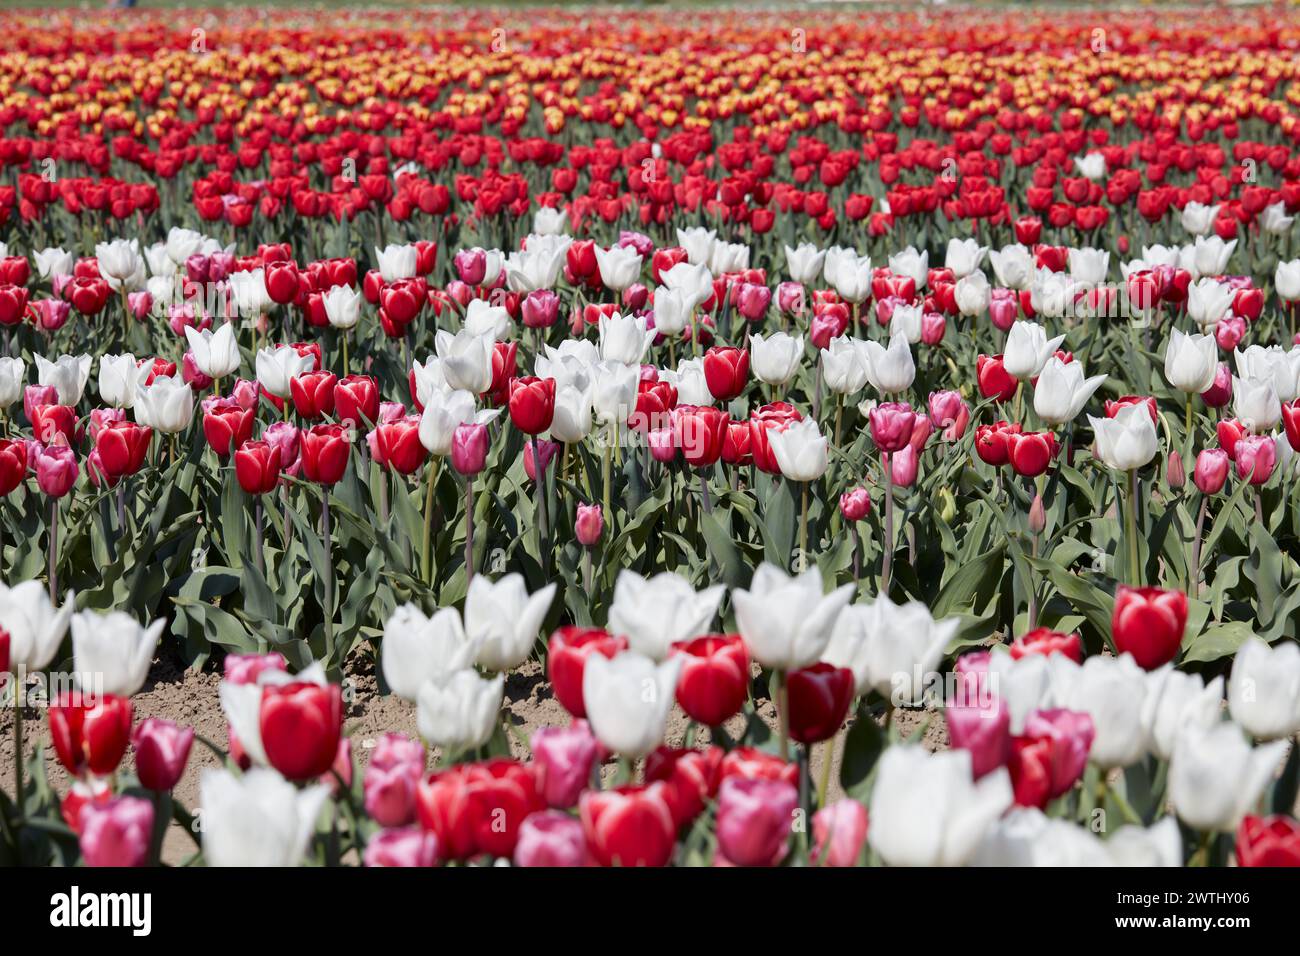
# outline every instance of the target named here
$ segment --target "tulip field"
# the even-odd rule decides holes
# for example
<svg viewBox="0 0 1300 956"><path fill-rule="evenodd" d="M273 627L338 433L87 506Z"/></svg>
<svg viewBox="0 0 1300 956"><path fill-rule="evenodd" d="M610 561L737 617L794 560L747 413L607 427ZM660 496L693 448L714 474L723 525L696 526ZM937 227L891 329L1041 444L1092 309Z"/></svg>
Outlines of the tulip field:
<svg viewBox="0 0 1300 956"><path fill-rule="evenodd" d="M1300 59L1300 10L1278 6L810 6L590 6L0 10L0 863L63 866L1300 866Z"/></svg>

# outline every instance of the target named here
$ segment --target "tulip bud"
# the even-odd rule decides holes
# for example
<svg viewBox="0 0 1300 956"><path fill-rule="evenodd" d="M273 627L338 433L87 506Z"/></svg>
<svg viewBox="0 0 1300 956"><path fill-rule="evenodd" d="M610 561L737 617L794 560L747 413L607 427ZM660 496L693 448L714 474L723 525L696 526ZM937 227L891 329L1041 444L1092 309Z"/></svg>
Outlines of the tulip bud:
<svg viewBox="0 0 1300 956"><path fill-rule="evenodd" d="M1220 448L1203 449L1197 457L1193 478L1198 490L1207 495L1217 494L1225 484L1229 468L1230 460L1228 453Z"/></svg>
<svg viewBox="0 0 1300 956"><path fill-rule="evenodd" d="M1177 450L1172 450L1168 457L1166 469L1166 479L1171 489L1181 489L1186 483L1185 470L1181 455Z"/></svg>
<svg viewBox="0 0 1300 956"><path fill-rule="evenodd" d="M1038 535L1042 533L1046 524L1046 519L1044 507L1041 494L1036 494L1032 502L1029 512L1028 520L1030 529L1033 534Z"/></svg>
<svg viewBox="0 0 1300 956"><path fill-rule="evenodd" d="M590 548L598 544L603 532L603 513L602 506L598 504L579 504L577 508L577 514L575 522L575 535L579 543L586 547Z"/></svg>
<svg viewBox="0 0 1300 956"><path fill-rule="evenodd" d="M141 722L136 728L132 737L132 743L136 753L136 768L141 784L148 789L161 792L170 791L180 780L186 766L194 737L194 728L179 725L165 719L150 717Z"/></svg>
<svg viewBox="0 0 1300 956"><path fill-rule="evenodd" d="M476 475L484 469L490 440L490 436L486 425L474 423L458 425L453 434L451 453L451 460L453 468L462 475L471 476Z"/></svg>
<svg viewBox="0 0 1300 956"><path fill-rule="evenodd" d="M89 867L137 867L147 865L154 819L154 807L149 801L138 797L123 796L103 803L89 802L79 814L80 836L79 841L84 861Z"/></svg>
<svg viewBox="0 0 1300 956"><path fill-rule="evenodd" d="M787 853L794 811L798 805L798 792L794 786L780 781L727 779L719 788L716 832L719 853L727 863L742 866L776 866Z"/></svg>
<svg viewBox="0 0 1300 956"><path fill-rule="evenodd" d="M870 512L871 503L869 494L865 488L857 487L840 495L840 508L842 516L846 521L853 522L864 520Z"/></svg>
<svg viewBox="0 0 1300 956"><path fill-rule="evenodd" d="M596 761L598 746L585 721L578 720L568 727L547 726L540 729L532 736L531 744L538 785L543 798L550 807L564 809L574 806L583 790L590 784L592 769Z"/></svg>

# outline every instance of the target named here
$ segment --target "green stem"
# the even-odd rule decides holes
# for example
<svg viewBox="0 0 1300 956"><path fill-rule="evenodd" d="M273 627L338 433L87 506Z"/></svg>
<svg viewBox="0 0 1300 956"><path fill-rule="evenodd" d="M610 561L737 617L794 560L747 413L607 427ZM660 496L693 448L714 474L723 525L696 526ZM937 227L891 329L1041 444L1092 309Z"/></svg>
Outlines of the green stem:
<svg viewBox="0 0 1300 956"><path fill-rule="evenodd" d="M779 753L782 760L789 760L789 718L787 706L787 689L784 671L774 671L773 679L776 685L774 702L777 711L778 725Z"/></svg>
<svg viewBox="0 0 1300 956"><path fill-rule="evenodd" d="M1137 532L1138 487L1136 469L1128 471L1128 489L1129 505L1126 516L1127 522L1127 534L1129 541L1130 577L1131 583L1135 586L1141 586L1141 570L1139 566L1139 554Z"/></svg>
<svg viewBox="0 0 1300 956"><path fill-rule="evenodd" d="M827 796L836 743L838 736L838 732L824 743L823 754L824 764L821 771L817 794L817 804L819 808L824 808L827 804Z"/></svg>
<svg viewBox="0 0 1300 956"><path fill-rule="evenodd" d="M809 481L801 482L801 508L800 531L800 556L801 562L808 562L808 515L809 493Z"/></svg>
<svg viewBox="0 0 1300 956"><path fill-rule="evenodd" d="M435 456L430 463L424 508L424 518L422 548L422 576L428 586L432 587L433 582L432 575L431 548L432 522L434 507L434 495L440 462L439 458Z"/></svg>

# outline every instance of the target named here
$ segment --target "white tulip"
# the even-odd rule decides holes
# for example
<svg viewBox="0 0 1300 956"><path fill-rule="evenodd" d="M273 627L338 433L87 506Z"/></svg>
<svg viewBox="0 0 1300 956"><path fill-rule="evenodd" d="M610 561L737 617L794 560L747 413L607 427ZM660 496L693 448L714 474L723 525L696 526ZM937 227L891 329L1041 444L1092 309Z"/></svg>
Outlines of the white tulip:
<svg viewBox="0 0 1300 956"><path fill-rule="evenodd" d="M1210 231L1220 208L1218 205L1208 206L1191 200L1184 207L1180 215L1182 227L1193 235L1202 236Z"/></svg>
<svg viewBox="0 0 1300 956"><path fill-rule="evenodd" d="M1235 293L1227 285L1212 278L1201 278L1189 284L1186 306L1189 317L1204 329L1208 329L1216 324L1229 313L1235 298Z"/></svg>
<svg viewBox="0 0 1300 956"><path fill-rule="evenodd" d="M927 285L929 268L928 259L928 251L918 251L910 245L901 251L890 256L888 260L889 271L895 275L912 278L918 290L923 288Z"/></svg>
<svg viewBox="0 0 1300 956"><path fill-rule="evenodd" d="M52 362L37 353L34 357L38 371L38 383L43 386L52 386L56 388L60 405L76 406L80 401L91 369L92 358L88 353L77 356L67 355L60 355Z"/></svg>
<svg viewBox="0 0 1300 956"><path fill-rule="evenodd" d="M1288 302L1295 302L1300 299L1300 259L1294 259L1289 261L1279 261L1275 271L1274 284L1279 297Z"/></svg>
<svg viewBox="0 0 1300 956"><path fill-rule="evenodd" d="M442 608L430 619L415 605L408 603L397 608L385 623L381 655L382 670L385 681L396 696L412 701L416 700L421 686L427 681L441 680L452 673L470 667L478 654L479 642L467 636L459 613L453 608Z"/></svg>
<svg viewBox="0 0 1300 956"><path fill-rule="evenodd" d="M1273 379L1260 380L1244 379L1233 376L1233 405L1235 417L1252 432L1261 433L1270 430L1281 420L1281 405Z"/></svg>
<svg viewBox="0 0 1300 956"><path fill-rule="evenodd" d="M973 238L961 239L953 237L949 239L946 250L945 266L951 270L955 278L960 279L980 268L983 259L988 251L987 247L980 246L978 240Z"/></svg>
<svg viewBox="0 0 1300 956"><path fill-rule="evenodd" d="M1092 248L1069 248L1068 253L1068 261L1070 277L1075 283L1092 287L1105 282L1109 271L1109 252Z"/></svg>
<svg viewBox="0 0 1300 956"><path fill-rule="evenodd" d="M717 275L742 271L749 267L750 248L742 244L733 244L715 240L708 260L710 272Z"/></svg>
<svg viewBox="0 0 1300 956"><path fill-rule="evenodd" d="M702 227L695 227L685 229L677 228L678 245L686 250L688 262L693 265L702 265L707 266L711 258L713 245L716 241L716 231L706 229Z"/></svg>
<svg viewBox="0 0 1300 956"><path fill-rule="evenodd" d="M674 703L676 687L683 661L682 656L672 656L657 665L651 658L628 649L609 659L597 653L587 658L583 675L583 700L592 732L607 749L632 759L647 755L663 741L668 714Z"/></svg>
<svg viewBox="0 0 1300 956"><path fill-rule="evenodd" d="M65 602L60 608L53 605L43 584L36 580L26 580L10 588L0 581L0 628L9 633L11 673L18 667L30 673L44 669L54 657L67 631L74 608L75 594L70 591L65 594Z"/></svg>
<svg viewBox="0 0 1300 956"><path fill-rule="evenodd" d="M887 349L875 340L860 342L860 352L869 383L880 393L890 395L905 391L912 386L916 371L910 345L904 335L890 335Z"/></svg>
<svg viewBox="0 0 1300 956"><path fill-rule="evenodd" d="M764 562L756 571L748 589L735 589L732 594L737 627L755 659L770 669L786 671L803 667L819 660L829 643L836 621L855 590L849 583L824 595L822 577L817 569L811 568L796 576L790 576L780 567Z"/></svg>
<svg viewBox="0 0 1300 956"><path fill-rule="evenodd" d="M1076 283L1070 276L1041 267L1036 273L1030 287L1031 305L1036 314L1045 318L1060 318L1074 315L1077 310L1076 302L1078 290Z"/></svg>
<svg viewBox="0 0 1300 956"><path fill-rule="evenodd" d="M1234 360L1238 375L1242 380L1260 381L1271 381L1280 401L1286 403L1293 401L1300 393L1300 348L1284 350L1279 346L1266 347L1254 344L1243 350L1234 350Z"/></svg>
<svg viewBox="0 0 1300 956"><path fill-rule="evenodd" d="M255 359L255 373L259 384L270 394L283 399L291 396L290 381L313 367L313 358L309 355L303 355L291 346L284 345L259 350Z"/></svg>
<svg viewBox="0 0 1300 956"><path fill-rule="evenodd" d="M681 360L676 370L664 369L660 370L660 378L677 388L679 404L708 406L712 404L714 400L708 388L703 368L703 358Z"/></svg>
<svg viewBox="0 0 1300 956"><path fill-rule="evenodd" d="M647 328L647 322L644 317L624 316L616 313L611 316L600 315L598 327L601 359L607 362L620 362L627 365L639 365L657 333Z"/></svg>
<svg viewBox="0 0 1300 956"><path fill-rule="evenodd" d="M891 316L888 328L888 334L891 338L896 334L904 336L912 345L921 341L923 333L923 319L924 311L922 305L900 304L895 306ZM964 278L963 282L969 281Z"/></svg>
<svg viewBox="0 0 1300 956"><path fill-rule="evenodd" d="M419 688L417 699L417 725L420 735L431 744L453 753L481 747L492 737L503 699L505 674L498 674L492 679L485 679L472 669L463 669L450 674L426 680Z"/></svg>
<svg viewBox="0 0 1300 956"><path fill-rule="evenodd" d="M129 353L119 355L106 354L101 356L99 365L98 388L102 402L109 407L129 409L134 406L137 388L140 382L146 379L152 367L151 362L142 368L138 364L135 356Z"/></svg>
<svg viewBox="0 0 1300 956"><path fill-rule="evenodd" d="M545 207L541 207L535 212L533 220L533 229L535 233L542 235L558 235L563 234L567 225L568 215L564 210Z"/></svg>
<svg viewBox="0 0 1300 956"><path fill-rule="evenodd" d="M145 264L139 250L138 240L116 239L106 243L96 243L95 254L101 275L115 291L140 274L142 282Z"/></svg>
<svg viewBox="0 0 1300 956"><path fill-rule="evenodd" d="M1288 741L1280 740L1252 748L1239 726L1231 722L1222 722L1207 728L1189 725L1177 739L1168 772L1168 797L1179 818L1195 831L1234 832L1245 815L1252 811L1288 749Z"/></svg>
<svg viewBox="0 0 1300 956"><path fill-rule="evenodd" d="M568 444L574 444L583 440L590 434L592 427L592 384L583 389L571 384L566 384L557 387L550 433L551 439Z"/></svg>
<svg viewBox="0 0 1300 956"><path fill-rule="evenodd" d="M694 309L694 294L684 289L671 289L662 287L655 291L653 304L654 326L654 334L661 334L668 338L679 336L690 324Z"/></svg>
<svg viewBox="0 0 1300 956"><path fill-rule="evenodd" d="M1126 867L1179 867L1183 865L1182 837L1175 816L1166 816L1147 828L1131 824L1120 827L1105 843L1106 849L1115 865Z"/></svg>
<svg viewBox="0 0 1300 956"><path fill-rule="evenodd" d="M1078 824L1066 820L1049 818L1037 807L1016 806L986 830L972 860L972 865L979 867L1104 867L1114 864L1105 844L1091 832Z"/></svg>
<svg viewBox="0 0 1300 956"><path fill-rule="evenodd" d="M680 262L661 274L662 283L667 288L684 292L690 304L691 312L713 296L713 277L705 263Z"/></svg>
<svg viewBox="0 0 1300 956"><path fill-rule="evenodd" d="M1090 180L1097 181L1105 178L1107 173L1107 166L1104 154L1097 152L1093 152L1081 157L1074 157L1074 165L1080 175Z"/></svg>
<svg viewBox="0 0 1300 956"><path fill-rule="evenodd" d="M623 292L637 281L640 275L642 264L642 257L633 248L616 246L606 249L596 246L595 253L602 283L610 290L619 293Z"/></svg>
<svg viewBox="0 0 1300 956"><path fill-rule="evenodd" d="M850 249L846 254L837 255L833 259L829 251L824 266L828 278L841 298L848 302L856 304L865 301L871 294L873 272L870 258L866 256L859 257Z"/></svg>
<svg viewBox="0 0 1300 956"><path fill-rule="evenodd" d="M507 339L511 330L511 322L508 310L503 306L493 305L482 299L473 299L466 308L462 328L471 335L490 339L493 343Z"/></svg>
<svg viewBox="0 0 1300 956"><path fill-rule="evenodd" d="M1113 418L1099 418L1087 416L1094 433L1096 454L1107 466L1120 471L1128 471L1143 467L1153 459L1158 451L1158 433L1145 402L1121 407Z"/></svg>
<svg viewBox="0 0 1300 956"><path fill-rule="evenodd" d="M1013 794L1007 770L1001 767L973 782L970 752L958 750L929 754L919 745L907 744L888 747L879 761L870 803L869 843L886 863L893 866L962 866L970 861L986 832L1012 804Z"/></svg>
<svg viewBox="0 0 1300 956"><path fill-rule="evenodd" d="M607 629L612 633L626 636L631 650L657 661L667 658L674 643L688 640L709 633L726 588L719 585L697 592L689 582L677 573L665 571L647 579L625 568L618 574L612 605L609 612Z"/></svg>
<svg viewBox="0 0 1300 956"><path fill-rule="evenodd" d="M538 630L552 603L557 586L552 582L529 596L522 574L511 573L494 582L481 573L473 578L467 592L464 611L464 628L470 640L478 643L477 663L486 670L505 672L519 665L527 656L538 636Z"/></svg>
<svg viewBox="0 0 1300 956"><path fill-rule="evenodd" d="M103 613L87 609L72 616L71 625L75 679L83 691L131 697L143 686L166 620L159 619L146 628L141 626L131 615L118 611Z"/></svg>
<svg viewBox="0 0 1300 956"><path fill-rule="evenodd" d="M789 480L801 482L814 481L825 473L829 465L827 437L823 435L817 422L811 418L806 418L780 430L768 430L768 441L783 476Z"/></svg>
<svg viewBox="0 0 1300 956"><path fill-rule="evenodd" d="M1197 277L1220 276L1226 273L1228 264L1237 244L1236 238L1227 242L1216 235L1207 237L1197 237L1192 247L1194 267L1193 272Z"/></svg>
<svg viewBox="0 0 1300 956"><path fill-rule="evenodd" d="M796 250L785 244L784 249L788 274L792 280L805 285L815 283L822 270L826 255L825 251L810 243L800 243Z"/></svg>
<svg viewBox="0 0 1300 956"><path fill-rule="evenodd" d="M201 372L217 380L238 371L241 363L241 357L235 334L235 326L231 323L222 323L214 333L211 329L198 330L193 326L185 326L186 339L194 356L195 364Z"/></svg>
<svg viewBox="0 0 1300 956"><path fill-rule="evenodd" d="M1235 656L1228 686L1228 700L1232 718L1257 739L1268 740L1290 737L1300 730L1300 646L1290 641L1283 641L1272 647L1258 637L1251 636L1240 647Z"/></svg>
<svg viewBox="0 0 1300 956"><path fill-rule="evenodd" d="M982 271L976 270L956 281L954 296L960 314L969 317L979 317L988 311L991 298L991 288L987 278Z"/></svg>
<svg viewBox="0 0 1300 956"><path fill-rule="evenodd" d="M909 706L919 704L929 675L937 669L947 645L957 631L960 621L953 619L935 621L927 607L917 600L897 606L884 594L869 603L848 606L838 616L821 660L853 670L857 695L874 690L896 705Z"/></svg>
<svg viewBox="0 0 1300 956"><path fill-rule="evenodd" d="M172 227L168 233L165 245L169 258L178 266L183 266L189 256L200 253L206 238L199 232L179 227Z"/></svg>
<svg viewBox="0 0 1300 956"><path fill-rule="evenodd" d="M417 275L418 265L418 252L414 245L403 245L389 244L384 250L374 249L377 266L385 283L392 283L402 279L412 278ZM491 283L499 274L499 269L496 273L487 275L484 281Z"/></svg>
<svg viewBox="0 0 1300 956"><path fill-rule="evenodd" d="M41 279L51 279L61 276L72 275L75 267L76 257L73 253L66 251L60 247L52 247L34 252L34 259Z"/></svg>
<svg viewBox="0 0 1300 956"><path fill-rule="evenodd" d="M354 328L359 320L363 298L360 292L347 285L339 285L333 287L323 294L322 302L330 327L346 331Z"/></svg>
<svg viewBox="0 0 1300 956"><path fill-rule="evenodd" d="M1146 753L1146 741L1141 716L1147 691L1147 674L1134 661L1130 654L1125 653L1117 658L1100 655L1089 656L1081 666L1063 655L1055 654L1048 658L1053 694L1058 706L1087 713L1093 718L1095 735L1088 759L1102 769L1130 766Z"/></svg>
<svg viewBox="0 0 1300 956"><path fill-rule="evenodd" d="M1188 726L1208 727L1219 720L1223 695L1223 677L1217 677L1206 686L1202 677L1175 670L1171 664L1149 673L1141 720L1147 739L1147 748L1162 760L1168 760L1172 755L1178 736Z"/></svg>
<svg viewBox="0 0 1300 956"><path fill-rule="evenodd" d="M494 338L489 334L478 334L468 329L463 329L454 335L444 330L439 331L435 339L436 347L442 373L448 385L454 389L463 389L474 395L480 395L488 390L492 383L492 360L494 349Z"/></svg>
<svg viewBox="0 0 1300 956"><path fill-rule="evenodd" d="M507 285L513 291L524 293L553 288L557 281L564 263L568 243L546 243L506 256L504 265L507 277Z"/></svg>
<svg viewBox="0 0 1300 956"><path fill-rule="evenodd" d="M592 402L597 422L603 426L622 426L635 409L640 375L639 367L613 361L603 361L593 367L594 383Z"/></svg>
<svg viewBox="0 0 1300 956"><path fill-rule="evenodd" d="M1036 275L1036 263L1033 255L1027 247L1017 243L989 253L990 262L1000 286L1021 291L1030 287Z"/></svg>
<svg viewBox="0 0 1300 956"><path fill-rule="evenodd" d="M26 369L25 364L20 358L0 357L0 409L6 408L23 397Z"/></svg>
<svg viewBox="0 0 1300 956"><path fill-rule="evenodd" d="M804 351L804 340L802 335L793 337L784 332L777 332L765 338L759 333L752 334L750 340L751 370L757 380L770 385L785 385L793 378L800 366Z"/></svg>
<svg viewBox="0 0 1300 956"><path fill-rule="evenodd" d="M299 789L269 769L254 769L239 775L223 769L204 768L200 782L200 801L203 809L201 838L205 863L215 867L289 867L301 864L314 832L317 819L330 793L329 787L319 784Z"/></svg>
<svg viewBox="0 0 1300 956"><path fill-rule="evenodd" d="M1294 217L1286 215L1286 207L1284 202L1279 201L1264 208L1258 219L1261 230L1272 235L1282 235L1289 231L1294 221Z"/></svg>
<svg viewBox="0 0 1300 956"><path fill-rule="evenodd" d="M469 423L486 424L496 418L501 409L477 410L474 395L464 390L438 391L430 393L420 420L419 435L421 443L432 456L444 457L450 454L455 431L460 425Z"/></svg>
<svg viewBox="0 0 1300 956"><path fill-rule="evenodd" d="M194 407L193 389L179 377L161 376L148 385L137 385L134 413L137 423L148 426L163 434L174 434L186 430L193 419Z"/></svg>
<svg viewBox="0 0 1300 956"><path fill-rule="evenodd" d="M1045 655L1033 654L1017 659L1004 652L991 652L988 659L989 686L996 689L997 696L1007 704L1010 715L1010 729L1013 735L1022 735L1027 718L1035 711L1057 705L1049 660Z"/></svg>
<svg viewBox="0 0 1300 956"><path fill-rule="evenodd" d="M1174 388L1189 394L1202 394L1214 384L1218 368L1217 342L1212 335L1195 334L1187 335L1173 328L1165 357L1164 372L1166 379Z"/></svg>
<svg viewBox="0 0 1300 956"><path fill-rule="evenodd" d="M1009 331L1004 350L1004 367L1008 374L1023 381L1036 377L1064 340L1064 335L1048 338L1042 326L1030 321L1016 320Z"/></svg>
<svg viewBox="0 0 1300 956"><path fill-rule="evenodd" d="M851 395L861 390L867 382L867 370L860 345L851 338L840 336L831 340L827 348L820 351L825 384L832 393L843 395Z"/></svg>
<svg viewBox="0 0 1300 956"><path fill-rule="evenodd" d="M1077 361L1067 363L1053 355L1042 368L1034 388L1034 409L1039 418L1048 424L1061 425L1072 421L1078 416L1089 399L1107 378L1104 374L1086 378L1082 363Z"/></svg>

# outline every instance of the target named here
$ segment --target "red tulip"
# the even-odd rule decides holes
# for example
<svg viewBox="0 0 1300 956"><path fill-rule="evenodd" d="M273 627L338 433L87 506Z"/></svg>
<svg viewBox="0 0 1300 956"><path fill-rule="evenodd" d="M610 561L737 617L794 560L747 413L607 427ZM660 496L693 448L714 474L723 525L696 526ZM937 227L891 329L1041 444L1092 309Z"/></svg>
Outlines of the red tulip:
<svg viewBox="0 0 1300 956"><path fill-rule="evenodd" d="M71 490L80 472L74 451L65 445L50 445L41 447L36 451L33 466L36 473L38 487L43 493L52 498L61 498Z"/></svg>
<svg viewBox="0 0 1300 956"><path fill-rule="evenodd" d="M317 371L300 374L290 380L290 390L294 405L299 415L308 420L315 420L327 415L332 415L335 409L335 389L338 379L333 373L326 371Z"/></svg>
<svg viewBox="0 0 1300 956"><path fill-rule="evenodd" d="M719 856L728 863L740 866L777 866L788 851L795 809L798 805L798 791L795 786L782 781L732 778L725 781L719 786L716 831Z"/></svg>
<svg viewBox="0 0 1300 956"><path fill-rule="evenodd" d="M62 695L49 709L49 722L53 745L60 761L70 774L79 776L88 771L98 776L106 776L116 770L131 739L132 707L129 699L115 695L103 695L92 699L78 691Z"/></svg>
<svg viewBox="0 0 1300 956"><path fill-rule="evenodd" d="M720 725L739 711L748 695L749 673L749 653L740 634L715 634L673 644L672 653L683 658L676 694L678 703L690 718L711 727Z"/></svg>
<svg viewBox="0 0 1300 956"><path fill-rule="evenodd" d="M511 380L508 389L509 412L512 424L521 432L534 436L545 431L550 427L554 413L556 386L555 379L529 376Z"/></svg>
<svg viewBox="0 0 1300 956"><path fill-rule="evenodd" d="M1049 801L1066 793L1082 775L1095 734L1093 719L1086 713L1057 709L1032 712L1026 719L1023 734L1013 739L1011 757L1008 766L1012 782L1015 800L1018 805L1044 808Z"/></svg>
<svg viewBox="0 0 1300 956"><path fill-rule="evenodd" d="M583 676L587 658L595 652L609 658L628 647L627 637L613 635L602 629L570 625L557 629L552 635L548 644L547 669L555 697L566 710L576 718L586 718L583 691Z"/></svg>
<svg viewBox="0 0 1300 956"><path fill-rule="evenodd" d="M374 428L379 416L380 396L377 381L373 377L357 374L349 375L338 381L334 389L335 416L340 424L352 423L356 427Z"/></svg>
<svg viewBox="0 0 1300 956"><path fill-rule="evenodd" d="M281 448L264 440L243 442L235 452L234 461L237 480L244 491L251 495L267 494L274 490L279 480L281 469Z"/></svg>
<svg viewBox="0 0 1300 956"><path fill-rule="evenodd" d="M1002 355L989 356L982 354L977 357L977 380L980 393L984 398L992 398L999 403L1005 403L1014 397L1020 384L1018 380L1005 371Z"/></svg>
<svg viewBox="0 0 1300 956"><path fill-rule="evenodd" d="M1116 596L1112 621L1112 638L1117 653L1131 653L1135 661L1144 669L1153 670L1174 659L1179 651L1184 633L1188 611L1187 595L1183 592L1152 587L1137 588L1121 586Z"/></svg>
<svg viewBox="0 0 1300 956"><path fill-rule="evenodd" d="M668 802L667 784L656 782L639 787L630 786L602 791L590 790L583 794L579 806L581 820L588 845L595 859L603 866L641 867L664 867L671 859L676 840L677 827Z"/></svg>
<svg viewBox="0 0 1300 956"><path fill-rule="evenodd" d="M228 398L214 398L203 402L203 431L208 444L221 459L230 456L232 449L237 448L250 439L253 429L254 413L252 409L245 410L238 402Z"/></svg>
<svg viewBox="0 0 1300 956"><path fill-rule="evenodd" d="M1235 853L1238 866L1245 867L1300 867L1300 824L1293 818L1282 815L1263 817L1248 814L1243 819L1236 836Z"/></svg>
<svg viewBox="0 0 1300 956"><path fill-rule="evenodd" d="M720 770L724 752L719 746L711 746L703 750L679 749L661 746L647 755L645 765L645 779L647 783L661 781L668 785L666 796L675 821L679 828L692 822L704 809L708 800L715 796L721 779Z"/></svg>
<svg viewBox="0 0 1300 956"><path fill-rule="evenodd" d="M1130 405L1145 404L1154 424L1159 425L1158 409L1155 397L1147 396L1127 395L1115 400L1106 400L1104 404L1104 411L1107 418L1113 418L1124 407Z"/></svg>
<svg viewBox="0 0 1300 956"><path fill-rule="evenodd" d="M472 766L467 796L469 822L476 851L507 859L513 854L520 826L529 815L545 810L547 805L539 792L532 768L511 759L497 758Z"/></svg>
<svg viewBox="0 0 1300 956"><path fill-rule="evenodd" d="M725 411L709 406L679 406L673 409L674 428L677 444L686 463L694 467L707 467L716 463L721 456L726 435L729 419Z"/></svg>
<svg viewBox="0 0 1300 956"><path fill-rule="evenodd" d="M709 349L704 356L703 366L707 387L714 398L723 401L729 401L739 396L744 390L747 383L749 368L749 355L747 351L732 347L715 346Z"/></svg>
<svg viewBox="0 0 1300 956"><path fill-rule="evenodd" d="M5 439L0 439L0 497L9 495L23 482L27 473L27 447L24 442Z"/></svg>
<svg viewBox="0 0 1300 956"><path fill-rule="evenodd" d="M342 727L342 694L339 685L323 686L308 682L293 683L263 687L259 716L259 724L262 741L268 762L287 779L298 781L312 780L329 771L337 755Z"/></svg>
<svg viewBox="0 0 1300 956"><path fill-rule="evenodd" d="M346 469L351 449L347 432L342 426L335 424L321 424L300 432L301 454L303 473L308 480L326 485L335 484L341 479Z"/></svg>
<svg viewBox="0 0 1300 956"><path fill-rule="evenodd" d="M982 461L995 467L999 467L1008 463L1010 459L1010 437L1021 432L1020 425L1000 421L990 425L981 425L977 427L975 439L975 451Z"/></svg>
<svg viewBox="0 0 1300 956"><path fill-rule="evenodd" d="M1032 478L1042 474L1047 470L1059 447L1054 433L1050 432L1024 433L1012 432L1006 435L1008 459L1014 471L1020 476Z"/></svg>
<svg viewBox="0 0 1300 956"><path fill-rule="evenodd" d="M400 474L409 475L420 469L428 459L428 453L419 437L420 416L410 415L378 426L373 433L376 445L376 458Z"/></svg>
<svg viewBox="0 0 1300 956"><path fill-rule="evenodd" d="M59 404L41 404L33 407L29 415L31 420L33 437L38 441L45 444L57 443L59 435L69 445L76 443L77 414L73 408Z"/></svg>
<svg viewBox="0 0 1300 956"><path fill-rule="evenodd" d="M1083 653L1081 638L1077 633L1066 633L1055 631L1045 627L1039 627L1015 639L1009 648L1012 659L1018 659L1034 654L1049 656L1054 653L1059 653L1078 663L1082 663Z"/></svg>
<svg viewBox="0 0 1300 956"><path fill-rule="evenodd" d="M297 266L293 261L278 261L267 264L264 268L265 284L268 295L274 303L283 305L294 301L298 296L300 285L300 278Z"/></svg>
<svg viewBox="0 0 1300 956"><path fill-rule="evenodd" d="M823 662L792 671L787 676L787 690L790 736L801 743L809 744L828 739L838 731L844 720L854 696L855 683L852 671Z"/></svg>
<svg viewBox="0 0 1300 956"><path fill-rule="evenodd" d="M790 783L796 783L798 779L798 765L785 761L776 756L750 747L739 747L726 752L719 769L720 780L729 778L783 780Z"/></svg>

